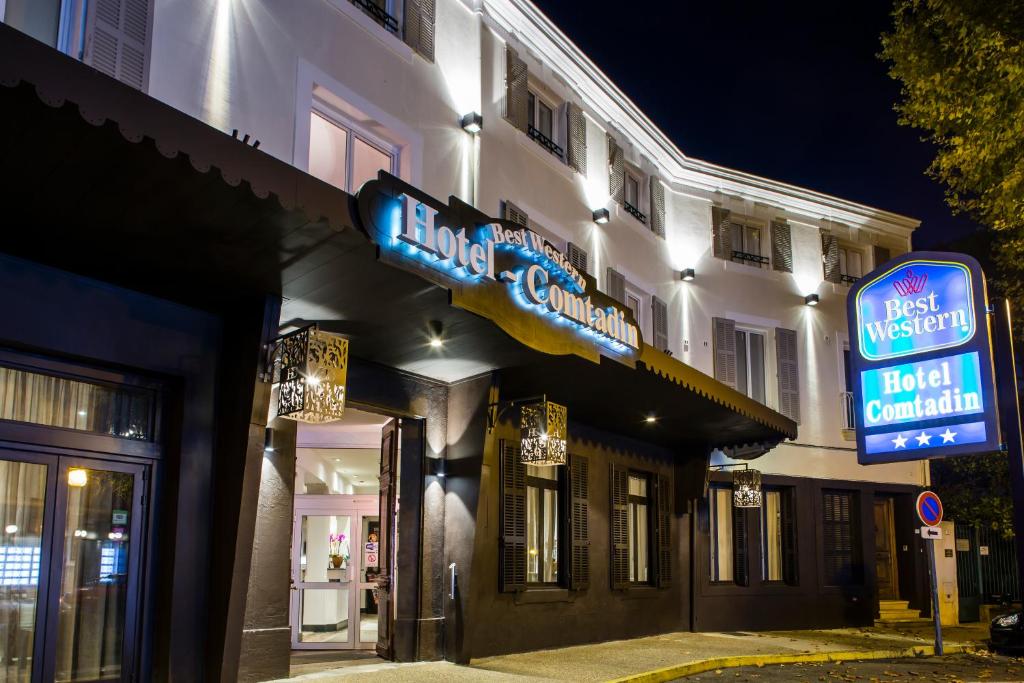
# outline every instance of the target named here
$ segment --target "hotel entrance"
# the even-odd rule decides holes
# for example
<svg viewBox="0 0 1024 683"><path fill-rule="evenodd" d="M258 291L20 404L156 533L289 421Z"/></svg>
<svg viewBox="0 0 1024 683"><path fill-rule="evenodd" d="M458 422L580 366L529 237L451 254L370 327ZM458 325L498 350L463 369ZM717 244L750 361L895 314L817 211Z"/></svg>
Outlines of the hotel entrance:
<svg viewBox="0 0 1024 683"><path fill-rule="evenodd" d="M381 470L382 443L390 442L399 420L349 407L340 421L317 425L299 423L297 435L296 489L292 535L292 588L290 621L292 649L300 650L375 650L387 629L387 595L378 588L385 569L381 500L382 481Z"/></svg>

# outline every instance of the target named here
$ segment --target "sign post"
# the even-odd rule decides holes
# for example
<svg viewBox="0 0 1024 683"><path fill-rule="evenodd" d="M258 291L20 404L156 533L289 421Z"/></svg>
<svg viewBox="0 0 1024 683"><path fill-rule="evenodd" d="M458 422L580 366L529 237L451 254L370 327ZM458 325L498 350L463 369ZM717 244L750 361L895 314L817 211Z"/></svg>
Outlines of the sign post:
<svg viewBox="0 0 1024 683"><path fill-rule="evenodd" d="M940 656L944 654L938 589L937 572L934 544L936 540L941 539L941 530L938 526L942 519L943 509L940 499L934 492L924 491L919 496L915 506L920 519L925 525L921 530L921 538L926 545L931 586L931 597L933 620L935 632L935 653Z"/></svg>

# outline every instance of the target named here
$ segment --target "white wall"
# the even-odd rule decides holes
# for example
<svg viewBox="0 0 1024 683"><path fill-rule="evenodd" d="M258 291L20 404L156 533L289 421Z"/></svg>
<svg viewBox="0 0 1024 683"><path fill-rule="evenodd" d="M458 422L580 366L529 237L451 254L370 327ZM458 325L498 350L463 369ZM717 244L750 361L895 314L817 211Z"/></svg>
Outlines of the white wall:
<svg viewBox="0 0 1024 683"><path fill-rule="evenodd" d="M676 358L712 374L711 317L724 316L766 331L768 405L776 407L774 326L796 330L799 338L802 412L798 445L782 446L757 462L762 471L799 475L924 484L928 471L919 463L861 468L840 428L841 346L846 330L844 287L823 282L819 229L837 220L850 227L835 231L848 244L885 244L895 255L908 249L913 220L684 158L612 86L554 33L518 11L509 0L437 0L436 63L427 62L345 0L296 0L287 4L236 0L182 0L156 3L150 94L225 131L237 128L261 140L261 150L304 169L308 152L308 114L315 87L331 92L400 148L401 176L436 197L458 196L497 216L503 199L511 200L560 239L576 243L589 251L590 269L602 286L609 264L624 274L632 287L669 304L669 345ZM588 174L578 174L502 119L505 48L508 39L527 63L531 79L559 98L581 104L588 118ZM719 260L711 255L711 205L766 222L784 216L793 228L794 274L784 274ZM629 164L668 180L665 239L657 236L608 199L606 132L615 134ZM483 133L475 139L460 129L458 119L470 110L483 113ZM592 210L609 207L613 219L602 227L592 223ZM679 269L696 268L695 282L679 282ZM802 300L811 291L820 294L821 305L810 309ZM649 314L643 331L650 342Z"/></svg>

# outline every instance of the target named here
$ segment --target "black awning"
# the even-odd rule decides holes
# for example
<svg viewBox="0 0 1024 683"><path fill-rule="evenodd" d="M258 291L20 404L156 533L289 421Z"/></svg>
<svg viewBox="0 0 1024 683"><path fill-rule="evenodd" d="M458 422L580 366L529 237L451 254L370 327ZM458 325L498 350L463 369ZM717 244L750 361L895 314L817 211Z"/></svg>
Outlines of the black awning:
<svg viewBox="0 0 1024 683"><path fill-rule="evenodd" d="M5 117L0 157L3 242L0 248L7 253L200 308L220 309L245 296L264 294L284 296L283 326L314 322L348 337L355 357L447 381L501 369L502 395L545 393L570 407L570 419L667 446L703 448L775 443L796 435L795 423L655 349L645 346L636 369L611 361L598 364L573 356L550 356L525 347L488 319L452 306L448 290L378 260L375 247L355 225L353 197L45 46L0 23L0 107ZM442 352L425 344L431 320L442 322L447 340ZM651 425L643 420L649 413L659 418Z"/></svg>

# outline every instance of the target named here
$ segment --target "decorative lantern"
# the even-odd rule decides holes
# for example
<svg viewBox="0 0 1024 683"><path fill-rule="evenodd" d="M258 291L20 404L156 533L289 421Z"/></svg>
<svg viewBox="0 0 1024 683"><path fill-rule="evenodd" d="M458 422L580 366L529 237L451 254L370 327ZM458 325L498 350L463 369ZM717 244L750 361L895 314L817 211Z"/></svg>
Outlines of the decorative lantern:
<svg viewBox="0 0 1024 683"><path fill-rule="evenodd" d="M566 461L567 407L544 400L520 406L521 463L537 465L564 465Z"/></svg>
<svg viewBox="0 0 1024 683"><path fill-rule="evenodd" d="M733 506L739 508L759 508L762 504L762 477L760 471L753 469L741 469L733 471Z"/></svg>
<svg viewBox="0 0 1024 683"><path fill-rule="evenodd" d="M343 416L346 390L349 341L339 336L321 331L312 325L285 336L279 341L280 379L277 416L309 423L320 423L338 420Z"/></svg>

